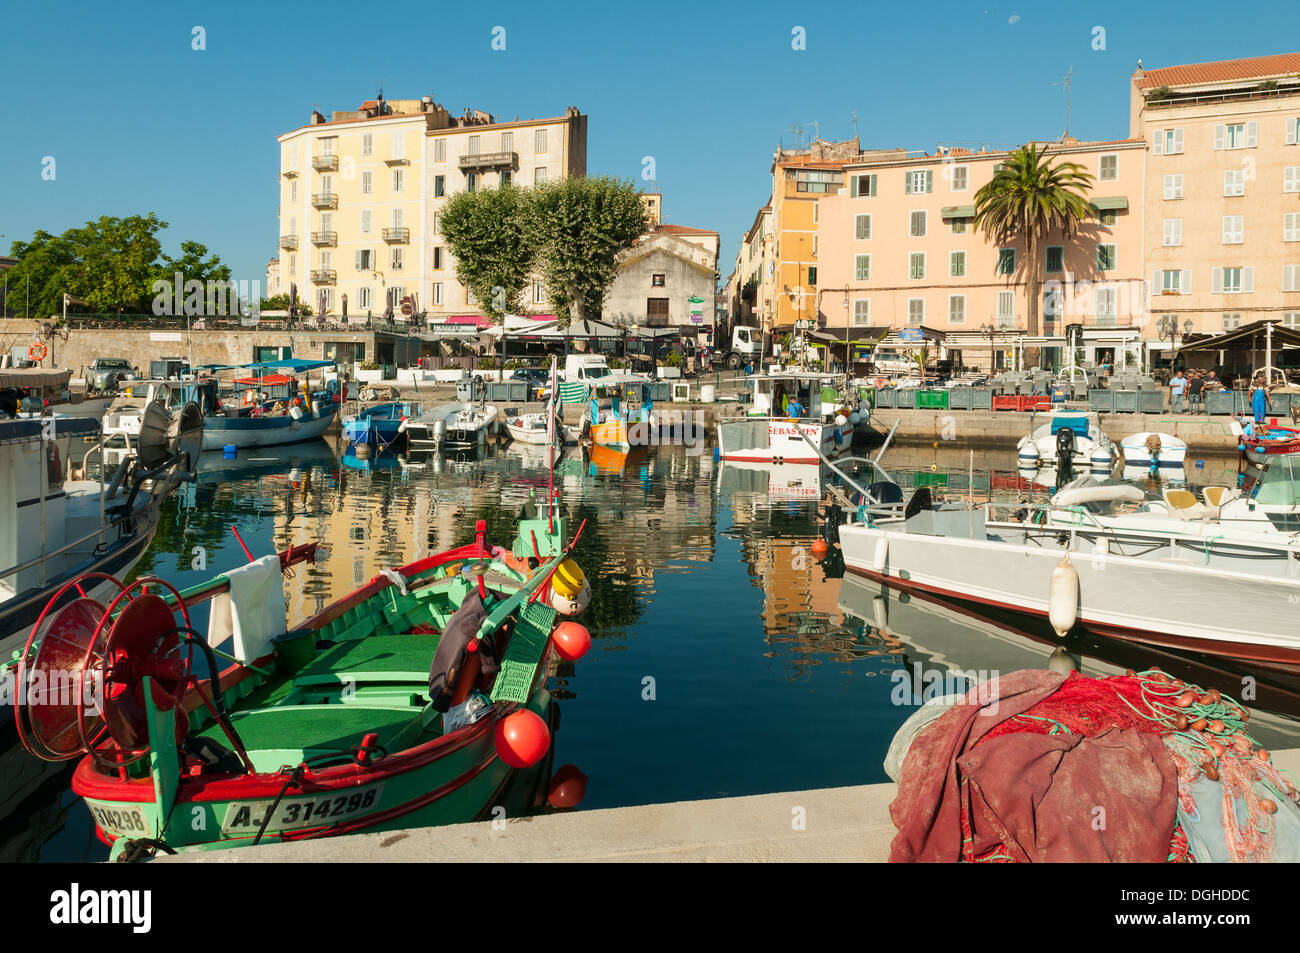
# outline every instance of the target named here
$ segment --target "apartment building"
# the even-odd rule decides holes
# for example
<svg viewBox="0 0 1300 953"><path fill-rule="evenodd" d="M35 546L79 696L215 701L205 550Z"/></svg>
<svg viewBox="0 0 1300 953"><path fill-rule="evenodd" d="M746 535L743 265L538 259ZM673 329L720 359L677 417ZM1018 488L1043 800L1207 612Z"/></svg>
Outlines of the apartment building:
<svg viewBox="0 0 1300 953"><path fill-rule="evenodd" d="M604 321L626 327L673 328L700 345L714 346L714 335L720 238L716 231L669 224L660 224L652 227L619 255L617 274L606 295L603 310Z"/></svg>
<svg viewBox="0 0 1300 953"><path fill-rule="evenodd" d="M731 306L730 321L734 324L757 326L771 326L770 290L774 271L771 255L771 204L759 209L752 224L741 240L728 290Z"/></svg>
<svg viewBox="0 0 1300 953"><path fill-rule="evenodd" d="M483 311L456 277L455 263L441 235L441 214L451 194L509 183L532 185L586 172L587 117L571 106L559 117L505 121L475 109L455 117L429 96L419 100L367 100L355 111L334 112L329 120L314 110L308 124L278 137L280 145L280 284L286 290L296 283L300 297L322 315L377 315L406 306L435 320ZM541 281L534 281L525 305L536 311L546 306Z"/></svg>
<svg viewBox="0 0 1300 953"><path fill-rule="evenodd" d="M1217 333L1269 317L1300 328L1300 52L1280 55L1134 71L1131 79L1130 135L1144 140L1150 153L1145 187L1147 270L1152 289L1153 347L1176 347L1172 334Z"/></svg>
<svg viewBox="0 0 1300 953"><path fill-rule="evenodd" d="M1011 366L1019 349L1038 348L1046 365L1065 363L1066 328L1077 324L1081 331L1070 339L1084 349L1084 360L1138 361L1144 304L1142 202L1145 155L1143 141L1083 142L1070 139L1042 145L1051 163L1073 162L1094 177L1089 197L1096 215L1069 238L1051 233L1039 249L1043 286L1037 333L1027 334L1029 264L1023 239L995 244L974 229L975 196L1007 158L1008 150L941 148L932 154L892 150L865 153L841 165L842 180L818 202L816 291L810 311L827 330L863 327L893 330L922 329L944 344L948 357L987 367Z"/></svg>

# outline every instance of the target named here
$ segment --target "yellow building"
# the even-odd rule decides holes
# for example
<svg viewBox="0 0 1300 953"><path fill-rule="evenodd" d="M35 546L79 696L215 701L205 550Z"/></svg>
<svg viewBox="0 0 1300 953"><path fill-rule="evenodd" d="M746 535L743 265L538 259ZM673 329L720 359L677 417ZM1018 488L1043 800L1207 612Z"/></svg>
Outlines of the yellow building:
<svg viewBox="0 0 1300 953"><path fill-rule="evenodd" d="M1177 347L1169 333L1222 332L1269 317L1300 328L1300 52L1280 55L1134 71L1131 84L1130 135L1146 141L1148 153L1145 199L1147 270L1152 289L1151 326L1147 335L1155 348Z"/></svg>
<svg viewBox="0 0 1300 953"><path fill-rule="evenodd" d="M419 100L368 100L356 111L334 112L329 120L314 110L308 124L280 136L279 277L283 291L296 284L300 299L321 314L332 317L382 315L389 306L398 314L404 301L436 321L457 314L483 313L456 276L455 263L441 235L441 213L451 194L510 182L529 186L586 172L586 116L570 106L562 117L503 121L476 109L455 117L429 96ZM546 306L541 282L535 282L524 303L535 311Z"/></svg>

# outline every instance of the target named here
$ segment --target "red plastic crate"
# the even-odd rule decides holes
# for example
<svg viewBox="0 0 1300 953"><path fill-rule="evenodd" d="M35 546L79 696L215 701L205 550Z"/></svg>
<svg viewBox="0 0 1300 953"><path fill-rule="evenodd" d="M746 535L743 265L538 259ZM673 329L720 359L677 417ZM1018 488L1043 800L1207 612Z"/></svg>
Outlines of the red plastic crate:
<svg viewBox="0 0 1300 953"><path fill-rule="evenodd" d="M1020 409L1025 412L1032 411L1051 411L1051 400L1050 395L1036 395L1034 396L1020 396L1021 405Z"/></svg>
<svg viewBox="0 0 1300 953"><path fill-rule="evenodd" d="M1015 411L1020 409L1020 397L1015 395L995 395L992 399L992 409L995 411Z"/></svg>

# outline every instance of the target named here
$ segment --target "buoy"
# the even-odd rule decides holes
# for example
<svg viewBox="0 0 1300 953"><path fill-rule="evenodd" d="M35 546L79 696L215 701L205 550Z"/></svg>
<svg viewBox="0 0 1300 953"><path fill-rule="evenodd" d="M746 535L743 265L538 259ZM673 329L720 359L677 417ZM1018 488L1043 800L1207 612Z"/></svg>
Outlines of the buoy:
<svg viewBox="0 0 1300 953"><path fill-rule="evenodd" d="M1112 455L1109 449L1101 446L1096 446L1093 450L1091 456L1091 463L1094 468L1109 468L1112 462Z"/></svg>
<svg viewBox="0 0 1300 953"><path fill-rule="evenodd" d="M547 801L553 808L562 809L575 808L584 799L588 780L587 776L572 764L566 764L557 770L552 777L548 790Z"/></svg>
<svg viewBox="0 0 1300 953"><path fill-rule="evenodd" d="M554 590L567 598L572 598L580 592L585 582L585 575L577 563L572 558L567 558L560 563L551 578L551 585Z"/></svg>
<svg viewBox="0 0 1300 953"><path fill-rule="evenodd" d="M578 623L571 621L565 621L558 624L551 634L557 653L564 659L571 661L582 658L590 649L591 639L588 629Z"/></svg>
<svg viewBox="0 0 1300 953"><path fill-rule="evenodd" d="M843 427L847 422L847 417L842 413L840 413L835 416L834 421L836 427Z"/></svg>
<svg viewBox="0 0 1300 953"><path fill-rule="evenodd" d="M494 735L495 746L499 757L512 768L526 768L537 764L546 754L550 745L550 732L545 722L540 716L528 709L522 709L510 715L497 724Z"/></svg>
<svg viewBox="0 0 1300 953"><path fill-rule="evenodd" d="M826 555L829 549L829 547L824 538L818 537L811 543L810 550L815 558L820 559Z"/></svg>
<svg viewBox="0 0 1300 953"><path fill-rule="evenodd" d="M1049 590L1049 620L1058 637L1064 637L1075 624L1078 612L1079 579L1067 553L1052 571Z"/></svg>
<svg viewBox="0 0 1300 953"><path fill-rule="evenodd" d="M569 616L576 615L586 609L591 600L590 583L584 578L580 590L572 597L566 596L552 585L549 603L556 611L562 615Z"/></svg>
<svg viewBox="0 0 1300 953"><path fill-rule="evenodd" d="M1018 459L1023 462L1035 464L1039 461L1040 455L1038 449L1032 441L1026 439L1018 449Z"/></svg>
<svg viewBox="0 0 1300 953"><path fill-rule="evenodd" d="M849 420L855 427L860 424L862 418L860 413L855 410L849 416Z"/></svg>
<svg viewBox="0 0 1300 953"><path fill-rule="evenodd" d="M230 459L235 458L237 454L237 445L233 444L227 444L223 446L223 458Z"/></svg>

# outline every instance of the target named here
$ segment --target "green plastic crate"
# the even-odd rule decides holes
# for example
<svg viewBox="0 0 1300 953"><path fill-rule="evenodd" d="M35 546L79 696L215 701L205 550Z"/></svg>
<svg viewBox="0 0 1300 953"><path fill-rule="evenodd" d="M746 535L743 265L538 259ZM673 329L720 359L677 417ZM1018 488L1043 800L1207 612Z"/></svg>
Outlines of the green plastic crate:
<svg viewBox="0 0 1300 953"><path fill-rule="evenodd" d="M929 409L944 410L948 409L948 390L917 390L916 395L916 409Z"/></svg>
<svg viewBox="0 0 1300 953"><path fill-rule="evenodd" d="M536 670L544 652L556 614L553 608L537 602L524 604L519 611L518 620L508 646L490 696L493 701L510 701L522 704L527 701Z"/></svg>

